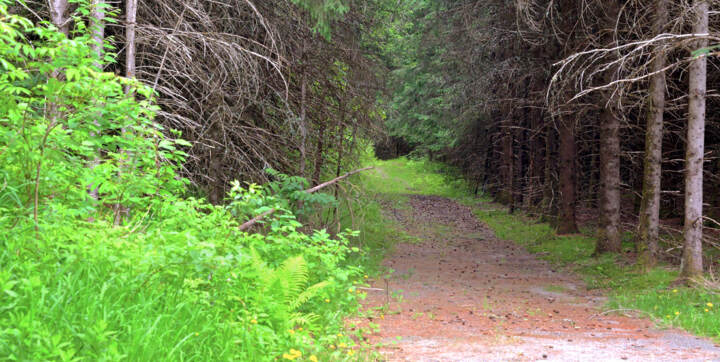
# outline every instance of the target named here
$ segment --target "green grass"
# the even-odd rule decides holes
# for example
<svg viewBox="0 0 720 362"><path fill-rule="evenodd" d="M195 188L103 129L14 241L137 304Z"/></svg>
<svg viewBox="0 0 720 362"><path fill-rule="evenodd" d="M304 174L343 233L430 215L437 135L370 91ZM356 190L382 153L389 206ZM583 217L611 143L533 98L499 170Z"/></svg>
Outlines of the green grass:
<svg viewBox="0 0 720 362"><path fill-rule="evenodd" d="M340 221L341 227L359 231L358 237L352 240L353 244L364 252L355 256L353 262L357 265L362 265L368 274L375 275L381 273L380 265L385 256L397 242L411 241L411 237L403 231L397 223L387 218L383 214L380 202L387 199L387 195L380 194L373 192L371 188L366 185L362 178L358 184L360 192L348 197L355 200L348 204L341 205L340 212Z"/></svg>
<svg viewBox="0 0 720 362"><path fill-rule="evenodd" d="M358 346L345 331L345 318L357 312L362 294L355 286L364 283L364 270L349 257L355 254L341 234L332 239L324 230L307 234L299 232L294 217L282 214L271 220L274 226L261 233L240 233L237 222L226 208L209 205L197 200L168 197L154 205L152 217L131 219L127 225L113 226L110 215L88 222L71 218L57 219L44 215L37 235L31 222L20 223L0 240L0 360L127 360L145 361L188 360L237 360L268 361L281 359L284 354L295 350L303 353L302 361L315 354L320 360L348 360ZM232 205L261 200L243 193ZM0 229L8 226L9 214L0 213ZM335 348L342 343L346 348Z"/></svg>
<svg viewBox="0 0 720 362"><path fill-rule="evenodd" d="M676 280L678 275L676 268L665 265L658 266L646 273L642 272L631 263L612 255L593 257L595 239L591 234L591 230L583 230L583 235L557 236L550 225L542 223L521 214L510 215L499 205L496 210L476 209L476 215L492 229L498 237L516 242L542 258L578 274L584 278L588 288L606 290L610 297L606 309L627 312L636 312L652 319L659 325L680 327L699 335L720 339L720 299L718 295L702 289L682 287L674 288L670 285Z"/></svg>
<svg viewBox="0 0 720 362"><path fill-rule="evenodd" d="M355 243L366 252L358 262L373 276L386 272L379 266L386 254L399 242L417 242L417 238L410 235L395 221L383 215L381 204L390 205L401 212L407 210L407 195L438 195L458 199L468 199L468 189L464 182L447 176L448 167L439 163L403 158L385 161L378 160L368 154L363 163L375 167L354 177L353 182L357 187L358 192L349 198L355 200L350 204L341 205L341 224L343 228L349 228L361 231ZM443 225L428 225L437 233L443 233Z"/></svg>
<svg viewBox="0 0 720 362"><path fill-rule="evenodd" d="M547 285L543 287L543 289L549 292L560 293L564 293L568 291L568 288L564 286L560 285L554 285L550 284L552 285Z"/></svg>
<svg viewBox="0 0 720 362"><path fill-rule="evenodd" d="M592 256L596 240L592 229L583 229L580 235L559 236L549 224L540 222L519 212L511 215L503 205L490 204L489 200L472 198L468 188L459 180L443 175L449 170L436 163L397 159L390 161L381 161L374 163L378 169L371 185L384 192L398 194L420 194L445 196L467 205L474 205L474 211L478 218L489 226L499 238L509 240L523 246L540 257L583 277L589 289L605 289L609 295L608 310L635 311L654 320L658 325L679 327L700 335L720 340L720 296L702 288L671 287L678 275L677 267L661 265L645 273L637 269L632 262L614 255ZM624 239L624 249L632 248L632 236L629 232Z"/></svg>
<svg viewBox="0 0 720 362"><path fill-rule="evenodd" d="M452 177L447 176L452 170L443 164L424 160L413 160L405 158L399 158L385 161L377 160L372 161L370 165L376 167L365 176L365 184L369 189L382 194L398 196L410 194L419 195L435 195L453 198L464 198L469 194L469 190L465 182Z"/></svg>

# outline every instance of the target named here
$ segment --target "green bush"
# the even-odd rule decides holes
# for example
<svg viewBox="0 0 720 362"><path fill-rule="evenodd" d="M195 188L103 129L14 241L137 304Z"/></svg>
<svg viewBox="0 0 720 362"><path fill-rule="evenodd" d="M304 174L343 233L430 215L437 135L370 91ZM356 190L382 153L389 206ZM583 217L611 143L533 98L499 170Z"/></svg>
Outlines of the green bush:
<svg viewBox="0 0 720 362"><path fill-rule="evenodd" d="M226 206L218 206L184 195L186 181L178 176L177 165L183 160L185 141L168 138L154 121L153 91L135 81L102 72L96 67L113 57L98 59L90 47L91 37L82 19L78 18L70 40L47 24L33 25L29 20L8 13L6 0L0 0L0 231L0 360L239 360L310 359L313 354L325 359L338 359L349 354L334 347L353 343L341 334L344 317L358 307L359 294L354 285L362 280L363 270L348 263L348 257L358 250L347 241L357 233L347 232L331 237L324 231L302 233L293 207L300 198L308 204L335 202L327 195L306 196L299 192L307 181L275 173L276 182L263 186L234 184ZM280 210L264 222L261 233L241 232L238 223L271 207ZM117 226L113 204L131 210ZM88 190L97 188L98 197L90 197Z"/></svg>

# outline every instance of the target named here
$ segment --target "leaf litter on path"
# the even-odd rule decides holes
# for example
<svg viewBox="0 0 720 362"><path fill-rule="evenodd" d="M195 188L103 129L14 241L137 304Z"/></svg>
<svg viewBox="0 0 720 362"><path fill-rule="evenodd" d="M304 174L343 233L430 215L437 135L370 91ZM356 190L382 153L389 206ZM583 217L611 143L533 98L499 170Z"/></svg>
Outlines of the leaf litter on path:
<svg viewBox="0 0 720 362"><path fill-rule="evenodd" d="M538 361L548 360L561 361L633 361L720 360L720 348L707 341L678 330L661 330L654 327L652 321L634 317L601 313L600 308L606 299L596 291L588 291L576 277L558 271L510 241L500 240L472 214L471 209L446 198L435 196L409 195L410 209L392 213L411 236L420 242L399 244L384 262L385 266L395 271L389 279L373 281L373 287L381 291L370 292L365 304L366 309L377 311L373 315L353 321L360 325L371 323L379 325L379 331L367 336L369 343L378 345L383 358L389 361L485 361L489 360Z"/></svg>

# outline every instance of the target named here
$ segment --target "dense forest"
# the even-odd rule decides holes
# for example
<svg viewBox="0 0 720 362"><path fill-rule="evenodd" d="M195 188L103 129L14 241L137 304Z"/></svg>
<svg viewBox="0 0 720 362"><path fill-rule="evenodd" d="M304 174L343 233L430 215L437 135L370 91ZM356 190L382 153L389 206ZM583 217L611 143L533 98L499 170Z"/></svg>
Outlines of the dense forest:
<svg viewBox="0 0 720 362"><path fill-rule="evenodd" d="M345 318L358 312L369 288L368 279L397 235L384 222L371 182L354 181L376 160L404 157L442 163L470 194L490 197L513 213L551 224L558 236L590 231L596 238L593 255L620 255L645 273L660 265L679 269L677 285L712 288L720 244L720 123L718 112L718 0L241 0L227 1L47 0L0 0L0 360L188 360L353 360L362 342L345 332Z"/></svg>
<svg viewBox="0 0 720 362"><path fill-rule="evenodd" d="M670 235L679 230L684 234L683 273L691 278L702 274L701 245L717 245L718 191L718 124L713 115L714 90L717 86L715 52L716 26L710 17L713 1L529 1L496 1L438 1L413 6L412 25L421 29L408 29L404 43L409 49L393 68L391 115L387 124L389 134L396 137L384 147L393 155L394 147L406 148L460 167L476 187L506 205L554 220L559 233L576 233L580 222L596 223L599 234L597 252L620 252L623 229L635 231L639 262L651 266L658 258L679 260L681 255L665 252L674 245L659 247L659 239L672 242Z"/></svg>

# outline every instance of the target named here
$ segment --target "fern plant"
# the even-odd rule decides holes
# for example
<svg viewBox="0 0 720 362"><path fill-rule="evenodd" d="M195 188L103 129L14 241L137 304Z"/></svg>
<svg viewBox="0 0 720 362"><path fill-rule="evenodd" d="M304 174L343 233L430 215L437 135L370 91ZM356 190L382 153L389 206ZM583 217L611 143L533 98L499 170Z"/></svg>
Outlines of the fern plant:
<svg viewBox="0 0 720 362"><path fill-rule="evenodd" d="M253 258L253 266L260 276L261 290L258 294L260 299L258 305L268 305L267 313L275 330L286 330L301 326L313 330L313 324L319 317L314 313L303 313L301 307L318 294L331 283L323 281L307 287L309 274L307 263L302 256L291 257L286 260L275 270L264 263L256 254Z"/></svg>

